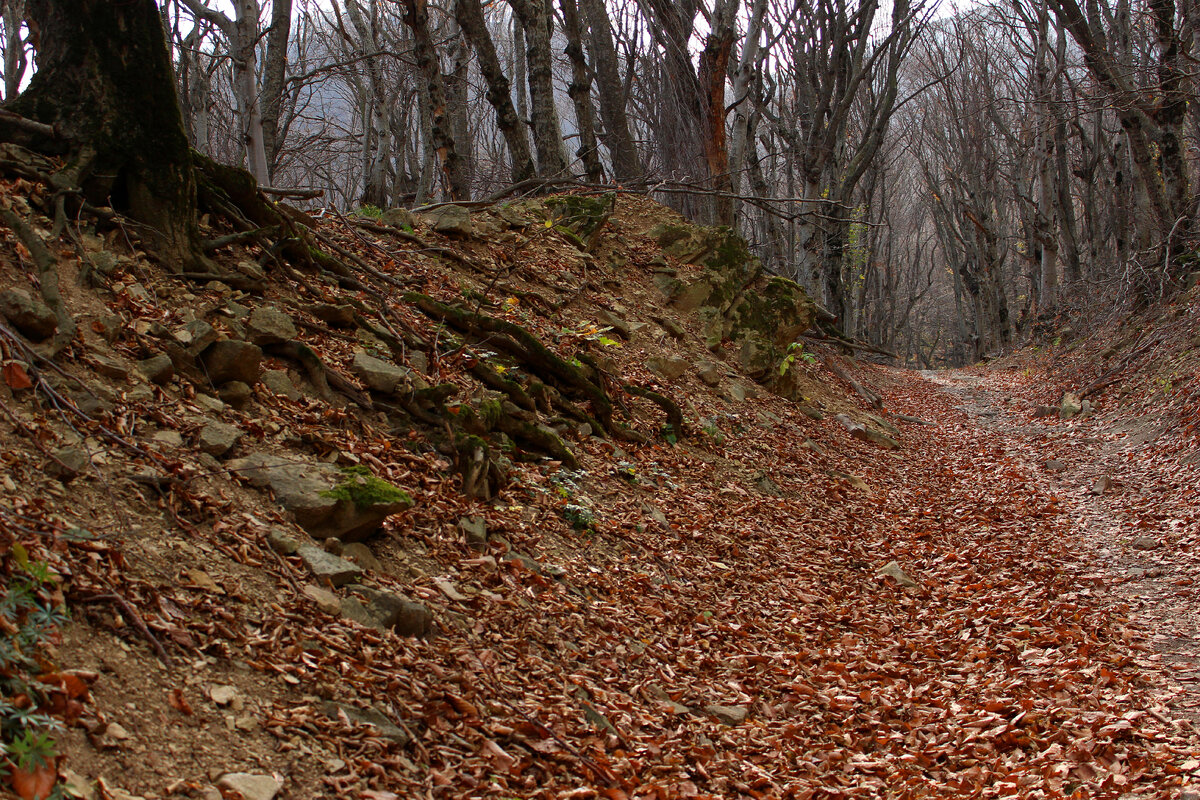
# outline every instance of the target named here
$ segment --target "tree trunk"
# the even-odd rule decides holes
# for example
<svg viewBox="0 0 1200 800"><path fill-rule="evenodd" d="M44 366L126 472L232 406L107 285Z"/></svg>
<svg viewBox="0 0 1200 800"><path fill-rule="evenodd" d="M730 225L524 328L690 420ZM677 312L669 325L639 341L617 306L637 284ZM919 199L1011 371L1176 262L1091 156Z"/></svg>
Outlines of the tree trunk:
<svg viewBox="0 0 1200 800"><path fill-rule="evenodd" d="M591 75L585 60L578 10L574 0L560 0L567 43L564 53L568 56L572 69L572 80L568 88L568 93L573 103L579 134L579 146L575 154L583 161L587 180L592 183L602 183L603 172L600 162L591 101Z"/></svg>
<svg viewBox="0 0 1200 800"><path fill-rule="evenodd" d="M271 28L267 36L267 45L263 71L262 110L263 141L269 177L273 180L279 165L279 154L286 132L281 126L281 121L291 24L292 0L272 0Z"/></svg>
<svg viewBox="0 0 1200 800"><path fill-rule="evenodd" d="M704 147L708 177L712 188L727 195L732 193L733 188L729 170L729 158L725 125L726 114L725 101L725 90L729 59L735 37L735 22L740 0L720 0L715 5L711 16L712 26L699 62L698 77L704 96ZM734 205L731 197L718 195L714 201L714 222L719 225L732 226L734 221Z"/></svg>
<svg viewBox="0 0 1200 800"><path fill-rule="evenodd" d="M513 104L510 83L503 70L491 36L485 24L480 0L456 0L455 15L460 26L475 50L481 72L488 87L486 98L495 111L498 126L509 149L512 181L516 183L532 177L535 173L526 129Z"/></svg>
<svg viewBox="0 0 1200 800"><path fill-rule="evenodd" d="M20 28L25 17L25 0L4 0L2 12L5 31L4 82L5 89L4 100L11 100L17 96L28 64L25 49L25 44L21 36Z"/></svg>
<svg viewBox="0 0 1200 800"><path fill-rule="evenodd" d="M554 100L553 79L553 62L551 46L551 21L548 0L509 0L523 27L527 44L526 57L528 68L534 142L538 160L538 172L540 176L550 178L561 177L566 174L568 165L564 154L560 122Z"/></svg>
<svg viewBox="0 0 1200 800"><path fill-rule="evenodd" d="M196 220L196 188L162 23L153 0L114 3L103 0L42 0L29 6L29 23L39 34L38 69L26 90L7 107L16 113L59 128L70 145L69 161L61 174L79 184L87 199L97 205L111 204L141 224L148 248L174 271L204 271L208 265L199 254Z"/></svg>
<svg viewBox="0 0 1200 800"><path fill-rule="evenodd" d="M598 88L600 112L605 131L602 138L610 153L614 178L619 183L639 177L641 173L638 156L630 130L626 109L625 92L618 68L618 59L612 36L611 25L603 0L579 0L579 6L589 33L588 46Z"/></svg>

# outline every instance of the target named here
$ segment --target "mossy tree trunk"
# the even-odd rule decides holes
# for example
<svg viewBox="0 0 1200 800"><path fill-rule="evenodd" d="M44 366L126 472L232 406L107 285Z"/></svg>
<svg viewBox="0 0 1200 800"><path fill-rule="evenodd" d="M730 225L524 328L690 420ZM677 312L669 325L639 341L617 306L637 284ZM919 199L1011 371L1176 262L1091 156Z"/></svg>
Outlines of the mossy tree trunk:
<svg viewBox="0 0 1200 800"><path fill-rule="evenodd" d="M196 220L196 189L183 122L179 110L163 26L154 0L114 3L103 0L39 0L28 5L29 22L37 37L37 71L25 92L8 104L9 110L57 128L67 145L67 166L58 174L61 184L81 189L85 199L96 205L112 205L143 226L143 236L149 248L171 268L178 271L203 271Z"/></svg>

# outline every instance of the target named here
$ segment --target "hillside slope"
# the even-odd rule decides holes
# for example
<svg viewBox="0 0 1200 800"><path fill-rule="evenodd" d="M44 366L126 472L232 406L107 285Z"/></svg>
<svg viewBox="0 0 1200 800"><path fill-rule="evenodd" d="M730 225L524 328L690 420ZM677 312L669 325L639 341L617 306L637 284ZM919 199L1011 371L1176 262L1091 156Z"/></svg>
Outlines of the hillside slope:
<svg viewBox="0 0 1200 800"><path fill-rule="evenodd" d="M1060 503L931 384L915 374L856 365L818 347L790 347L814 313L795 285L762 276L737 239L691 226L646 199L562 197L480 209L443 208L425 217L305 220L341 266L320 272L283 262L221 226L206 233L232 242L212 251L242 278L199 286L148 263L128 229L75 230L53 244L64 303L80 332L55 363L37 355L55 326L37 301L25 246L7 236L3 305L5 443L0 520L10 583L43 562L59 576L40 595L71 609L59 643L39 653L59 691L39 690L70 725L60 736L63 776L98 797L317 797L911 797L1085 791L1180 785L1181 733L1167 729L1156 688L1129 655L1129 627L1107 597L1087 590L1091 565L1070 540ZM44 231L30 188L9 184L7 200Z"/></svg>

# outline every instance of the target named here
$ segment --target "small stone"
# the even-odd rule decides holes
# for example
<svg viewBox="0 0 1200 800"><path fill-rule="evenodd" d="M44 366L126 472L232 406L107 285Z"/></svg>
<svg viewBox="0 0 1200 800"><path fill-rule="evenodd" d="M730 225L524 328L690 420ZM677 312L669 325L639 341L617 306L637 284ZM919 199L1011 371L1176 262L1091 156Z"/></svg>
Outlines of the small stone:
<svg viewBox="0 0 1200 800"><path fill-rule="evenodd" d="M172 335L179 344L185 348L189 355L195 357L206 348L218 341L219 335L215 328L206 321L197 319L189 322L174 331Z"/></svg>
<svg viewBox="0 0 1200 800"><path fill-rule="evenodd" d="M231 381L221 386L218 392L220 399L229 406L240 410L246 408L253 398L253 391L247 383L240 381Z"/></svg>
<svg viewBox="0 0 1200 800"><path fill-rule="evenodd" d="M1146 551L1156 549L1160 546L1160 542L1156 538L1149 536L1139 536L1133 540L1132 545L1134 549Z"/></svg>
<svg viewBox="0 0 1200 800"><path fill-rule="evenodd" d="M1112 480L1107 476L1101 476L1094 482L1091 488L1091 493L1095 495L1102 495L1109 491L1112 488L1113 484Z"/></svg>
<svg viewBox="0 0 1200 800"><path fill-rule="evenodd" d="M267 536L267 541L272 550L282 555L294 555L302 544L285 530L277 528L273 528Z"/></svg>
<svg viewBox="0 0 1200 800"><path fill-rule="evenodd" d="M245 800L272 800L282 787L282 783L272 776L259 774L243 773L228 773L221 777L216 784L219 788L238 793Z"/></svg>
<svg viewBox="0 0 1200 800"><path fill-rule="evenodd" d="M128 363L123 360L94 352L90 357L93 367L98 374L115 381L125 382L129 380L131 371Z"/></svg>
<svg viewBox="0 0 1200 800"><path fill-rule="evenodd" d="M217 685L209 688L209 697L217 706L229 706L237 700L240 694L238 689L234 686L230 685Z"/></svg>
<svg viewBox="0 0 1200 800"><path fill-rule="evenodd" d="M255 308L250 314L246 323L246 327L252 342L260 347L278 344L296 339L298 332L291 318L274 306L265 305Z"/></svg>
<svg viewBox="0 0 1200 800"><path fill-rule="evenodd" d="M207 348L202 355L201 359L209 380L215 385L236 381L251 385L258 381L261 370L262 350L257 345L247 342L231 339L216 342Z"/></svg>
<svg viewBox="0 0 1200 800"><path fill-rule="evenodd" d="M704 361L697 364L697 375L702 382L711 387L717 387L721 380L725 375L726 371L724 367L713 362Z"/></svg>
<svg viewBox="0 0 1200 800"><path fill-rule="evenodd" d="M750 710L742 706L726 706L713 704L704 707L704 711L716 718L721 722L730 726L735 726L744 722L747 718Z"/></svg>
<svg viewBox="0 0 1200 800"><path fill-rule="evenodd" d="M1064 394L1060 402L1059 411L1060 418L1065 420L1073 418L1083 410L1082 402L1076 394L1068 392Z"/></svg>
<svg viewBox="0 0 1200 800"><path fill-rule="evenodd" d="M235 446L243 433L236 426L220 422L210 422L201 429L198 440L198 448L203 452L218 457L225 455Z"/></svg>
<svg viewBox="0 0 1200 800"><path fill-rule="evenodd" d="M311 545L301 545L295 550L314 577L321 581L327 581L334 586L341 586L356 580L362 575L362 569L356 565L340 557L329 554L322 549Z"/></svg>
<svg viewBox="0 0 1200 800"><path fill-rule="evenodd" d="M910 588L918 588L919 584L904 571L899 565L897 561L891 561L879 570L877 574L886 577L890 577L903 587Z"/></svg>
<svg viewBox="0 0 1200 800"><path fill-rule="evenodd" d="M679 322L669 317L653 317L653 319L668 335L677 340L685 339L686 331Z"/></svg>
<svg viewBox="0 0 1200 800"><path fill-rule="evenodd" d="M342 556L354 562L364 569L376 572L383 571L382 565L369 546L361 542L352 542L342 546Z"/></svg>
<svg viewBox="0 0 1200 800"><path fill-rule="evenodd" d="M319 610L326 614L335 615L339 614L341 610L341 600L332 592L323 588L312 585L306 585L303 590L304 595L309 599L312 600Z"/></svg>
<svg viewBox="0 0 1200 800"><path fill-rule="evenodd" d="M688 370L691 365L687 359L677 356L654 356L646 361L646 367L660 376L668 380L674 380L679 378Z"/></svg>
<svg viewBox="0 0 1200 800"><path fill-rule="evenodd" d="M177 431L171 430L156 431L152 437L153 441L167 446L173 448L180 448L183 444L183 438Z"/></svg>
<svg viewBox="0 0 1200 800"><path fill-rule="evenodd" d="M281 395L293 401L301 399L301 394L292 381L286 370L268 370L263 372L260 379L261 384L274 394Z"/></svg>
<svg viewBox="0 0 1200 800"><path fill-rule="evenodd" d="M349 304L337 304L321 303L306 307L306 310L318 319L334 327L349 328L355 326L355 307Z"/></svg>
<svg viewBox="0 0 1200 800"><path fill-rule="evenodd" d="M21 333L31 340L40 341L52 336L57 328L57 319L53 311L41 301L33 297L28 291L18 288L10 288L0 293L0 313Z"/></svg>
<svg viewBox="0 0 1200 800"><path fill-rule="evenodd" d="M414 215L410 210L403 208L389 208L382 213L381 221L384 225L407 230L411 232L415 229L416 219Z"/></svg>
<svg viewBox="0 0 1200 800"><path fill-rule="evenodd" d="M196 405L219 414L225 410L225 403L221 400L210 395L202 394L197 394L195 398Z"/></svg>
<svg viewBox="0 0 1200 800"><path fill-rule="evenodd" d="M1033 414L1034 418L1043 418L1052 416L1058 413L1059 409L1057 407L1041 405L1035 409Z"/></svg>
<svg viewBox="0 0 1200 800"><path fill-rule="evenodd" d="M138 371L150 382L160 385L169 381L174 375L174 364L168 355L161 353L139 362L137 366Z"/></svg>
<svg viewBox="0 0 1200 800"><path fill-rule="evenodd" d="M341 605L341 615L366 626L384 630L391 629L400 635L424 637L432 630L433 617L426 607L395 594L365 587L354 587L354 591L364 598L343 598Z"/></svg>
<svg viewBox="0 0 1200 800"><path fill-rule="evenodd" d="M824 413L815 407L803 404L798 404L797 409L807 417L816 421L820 421L824 419Z"/></svg>
<svg viewBox="0 0 1200 800"><path fill-rule="evenodd" d="M442 578L434 578L434 585L449 599L456 602L464 602L469 600L469 597L461 593L453 582Z"/></svg>
<svg viewBox="0 0 1200 800"><path fill-rule="evenodd" d="M90 467L90 458L88 453L83 447L67 446L55 450L53 454L57 461L51 460L45 469L47 474L65 484L73 480Z"/></svg>
<svg viewBox="0 0 1200 800"><path fill-rule="evenodd" d="M465 237L473 236L473 225L470 212L464 207L451 204L427 211L423 214L431 223L434 231L441 234Z"/></svg>
<svg viewBox="0 0 1200 800"><path fill-rule="evenodd" d="M368 725L376 728L380 735L402 745L410 741L409 735L384 714L375 709L362 709L345 704L330 701L323 704L323 710L328 716L336 720L344 716L350 723L358 725Z"/></svg>
<svg viewBox="0 0 1200 800"><path fill-rule="evenodd" d="M361 379L372 390L386 394L392 393L408 380L408 370L394 365L388 362L359 351L355 355L351 368L355 375Z"/></svg>
<svg viewBox="0 0 1200 800"><path fill-rule="evenodd" d="M1049 472L1060 472L1066 469L1065 463L1056 459L1050 459L1045 462L1044 467Z"/></svg>
<svg viewBox="0 0 1200 800"><path fill-rule="evenodd" d="M485 519L481 517L464 517L459 520L458 525L468 546L476 550L485 550L488 542L488 533Z"/></svg>

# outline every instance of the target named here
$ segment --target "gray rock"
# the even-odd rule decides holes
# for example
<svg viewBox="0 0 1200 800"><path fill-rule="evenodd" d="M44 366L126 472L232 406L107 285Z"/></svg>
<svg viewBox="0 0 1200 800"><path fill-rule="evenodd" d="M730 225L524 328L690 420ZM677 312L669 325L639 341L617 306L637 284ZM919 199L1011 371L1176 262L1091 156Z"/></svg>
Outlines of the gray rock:
<svg viewBox="0 0 1200 800"><path fill-rule="evenodd" d="M210 422L201 429L198 440L198 446L201 451L217 457L223 456L236 445L243 433L236 426L220 422Z"/></svg>
<svg viewBox="0 0 1200 800"><path fill-rule="evenodd" d="M174 331L172 335L179 344L186 349L187 353L194 357L219 339L219 334L210 324L203 320L197 319L189 322Z"/></svg>
<svg viewBox="0 0 1200 800"><path fill-rule="evenodd" d="M251 386L258 381L261 370L262 350L257 345L239 340L228 339L213 343L202 354L201 359L208 377L212 384L218 385L234 381L239 381Z"/></svg>
<svg viewBox="0 0 1200 800"><path fill-rule="evenodd" d="M1052 416L1057 414L1060 410L1056 407L1050 406L1038 406L1033 413L1033 418L1043 418Z"/></svg>
<svg viewBox="0 0 1200 800"><path fill-rule="evenodd" d="M820 421L824 419L824 413L815 407L804 404L798 404L797 409L803 414L813 420Z"/></svg>
<svg viewBox="0 0 1200 800"><path fill-rule="evenodd" d="M174 364L168 355L161 353L139 362L137 366L138 371L148 380L159 385L167 383L174 375Z"/></svg>
<svg viewBox="0 0 1200 800"><path fill-rule="evenodd" d="M410 210L403 208L389 208L383 212L381 222L385 225L410 231L414 230L416 225L416 219L414 214Z"/></svg>
<svg viewBox="0 0 1200 800"><path fill-rule="evenodd" d="M1060 472L1066 469L1065 463L1059 460L1051 459L1045 462L1044 466L1047 471L1052 472Z"/></svg>
<svg viewBox="0 0 1200 800"><path fill-rule="evenodd" d="M197 394L195 398L196 405L216 413L222 413L225 409L225 403L218 398L205 394Z"/></svg>
<svg viewBox="0 0 1200 800"><path fill-rule="evenodd" d="M1082 403L1080 399L1076 394L1068 392L1064 394L1060 402L1059 409L1059 415L1062 420L1071 419L1080 413L1083 409Z"/></svg>
<svg viewBox="0 0 1200 800"><path fill-rule="evenodd" d="M713 362L703 361L697 364L697 375L702 382L711 387L715 387L719 385L727 370L721 365Z"/></svg>
<svg viewBox="0 0 1200 800"><path fill-rule="evenodd" d="M323 704L323 711L332 718L337 719L344 715L347 720L356 725L367 725L376 728L381 736L402 745L407 744L410 740L409 735L401 728L394 723L383 713L373 708L363 709L336 702L328 701Z"/></svg>
<svg viewBox="0 0 1200 800"><path fill-rule="evenodd" d="M731 726L735 726L745 722L749 714L749 709L742 706L726 706L713 704L704 707L704 711L717 719L724 724Z"/></svg>
<svg viewBox="0 0 1200 800"><path fill-rule="evenodd" d="M488 542L488 535L485 518L479 517L464 517L459 520L458 525L464 536L465 540L469 547L476 550L485 550Z"/></svg>
<svg viewBox="0 0 1200 800"><path fill-rule="evenodd" d="M747 398L746 386L735 382L728 387L727 394L728 397L731 401L740 403L745 401Z"/></svg>
<svg viewBox="0 0 1200 800"><path fill-rule="evenodd" d="M85 448L74 446L67 446L54 450L53 455L57 461L50 461L45 469L47 474L65 484L70 482L90 467L90 458Z"/></svg>
<svg viewBox="0 0 1200 800"><path fill-rule="evenodd" d="M301 399L301 394L292 381L286 370L267 370L262 373L260 380L261 384L274 394L281 395L295 401Z"/></svg>
<svg viewBox="0 0 1200 800"><path fill-rule="evenodd" d="M362 569L348 560L331 554L320 548L313 545L300 545L295 552L300 557L314 577L321 582L327 581L334 586L341 586L357 580L362 574Z"/></svg>
<svg viewBox="0 0 1200 800"><path fill-rule="evenodd" d="M39 299L35 299L28 291L20 288L10 288L0 293L0 312L18 331L31 340L40 341L52 336L57 328L57 320L53 311Z"/></svg>
<svg viewBox="0 0 1200 800"><path fill-rule="evenodd" d="M1111 490L1113 483L1111 479L1107 476L1101 476L1096 479L1091 488L1091 493L1095 495L1102 495Z"/></svg>
<svg viewBox="0 0 1200 800"><path fill-rule="evenodd" d="M834 417L854 438L882 446L889 449L897 449L901 447L900 443L886 434L856 422L845 414L839 414Z"/></svg>
<svg viewBox="0 0 1200 800"><path fill-rule="evenodd" d="M633 335L630 327L626 319L621 315L612 310L599 306L596 310L597 318L601 326L611 328L617 335L626 340L631 340Z"/></svg>
<svg viewBox="0 0 1200 800"><path fill-rule="evenodd" d="M217 787L239 794L245 800L272 800L282 787L282 783L272 776L268 775L245 773L229 773L222 776L217 782Z"/></svg>
<svg viewBox="0 0 1200 800"><path fill-rule="evenodd" d="M183 444L183 439L180 433L174 430L163 430L155 433L152 438L155 442L174 448L180 448Z"/></svg>
<svg viewBox="0 0 1200 800"><path fill-rule="evenodd" d="M98 353L91 353L90 359L95 372L114 381L126 382L130 379L131 368L128 362L121 358L113 357Z"/></svg>
<svg viewBox="0 0 1200 800"><path fill-rule="evenodd" d="M469 237L473 235L473 225L470 213L466 208L456 205L446 205L426 212L422 214L431 224L435 232L446 235Z"/></svg>
<svg viewBox="0 0 1200 800"><path fill-rule="evenodd" d="M688 360L679 356L670 355L668 356L654 356L646 361L646 367L660 376L668 380L675 380L682 376L692 366Z"/></svg>
<svg viewBox="0 0 1200 800"><path fill-rule="evenodd" d="M292 555L296 553L301 545L301 542L285 530L278 528L272 528L267 537L267 541L272 550L282 555Z"/></svg>
<svg viewBox="0 0 1200 800"><path fill-rule="evenodd" d="M685 286L672 297L672 305L683 313L690 313L704 305L712 294L713 288L709 281L702 279Z"/></svg>
<svg viewBox="0 0 1200 800"><path fill-rule="evenodd" d="M1145 551L1157 549L1160 545L1159 539L1149 536L1139 536L1132 541L1132 548Z"/></svg>
<svg viewBox="0 0 1200 800"><path fill-rule="evenodd" d="M432 615L425 606L395 594L367 587L354 587L354 591L363 598L348 597L342 600L342 615L365 626L383 630L392 630L400 635L424 637L432 631L433 623Z"/></svg>
<svg viewBox="0 0 1200 800"><path fill-rule="evenodd" d="M313 585L306 585L303 590L303 594L315 604L320 611L332 615L336 615L340 614L341 602L337 595L331 591L321 587Z"/></svg>
<svg viewBox="0 0 1200 800"><path fill-rule="evenodd" d="M253 397L253 392L251 388L248 384L241 381L232 381L223 385L218 392L221 401L236 409L243 409L249 404Z"/></svg>
<svg viewBox="0 0 1200 800"><path fill-rule="evenodd" d="M293 462L260 453L228 462L228 468L259 488L270 488L279 504L314 538L321 540L332 537L347 542L358 541L376 530L387 517L411 506L413 500L397 488L369 476L345 472L331 465L318 463ZM357 496L360 502L350 499Z"/></svg>
<svg viewBox="0 0 1200 800"><path fill-rule="evenodd" d="M657 316L652 318L668 335L677 340L682 340L686 335L686 331L679 322L669 317L659 317Z"/></svg>
<svg viewBox="0 0 1200 800"><path fill-rule="evenodd" d="M1079 416L1080 419L1085 419L1091 417L1094 412L1094 408L1090 400L1084 399L1081 404L1081 410Z"/></svg>
<svg viewBox="0 0 1200 800"><path fill-rule="evenodd" d="M373 552L367 545L360 542L354 542L344 545L342 552L342 556L355 563L364 569L378 572L382 572L382 565Z"/></svg>
<svg viewBox="0 0 1200 800"><path fill-rule="evenodd" d="M346 328L355 327L355 307L349 304L337 304L321 303L305 307L307 311L323 322L334 327Z"/></svg>
<svg viewBox="0 0 1200 800"><path fill-rule="evenodd" d="M754 486L760 493L773 496L782 496L782 491L766 472L760 471L753 476Z"/></svg>
<svg viewBox="0 0 1200 800"><path fill-rule="evenodd" d="M246 327L252 342L261 347L293 340L297 337L298 333L295 325L289 316L275 307L268 305L264 305L256 308L251 312L246 323Z"/></svg>
<svg viewBox="0 0 1200 800"><path fill-rule="evenodd" d="M402 386L409 380L409 371L383 360L369 355L362 351L358 351L355 355L351 368L354 374L366 383L369 388L380 393L389 394L395 392L397 388Z"/></svg>
<svg viewBox="0 0 1200 800"><path fill-rule="evenodd" d="M884 577L890 577L903 587L910 588L918 588L919 584L904 571L896 561L891 561L879 570L877 574Z"/></svg>

